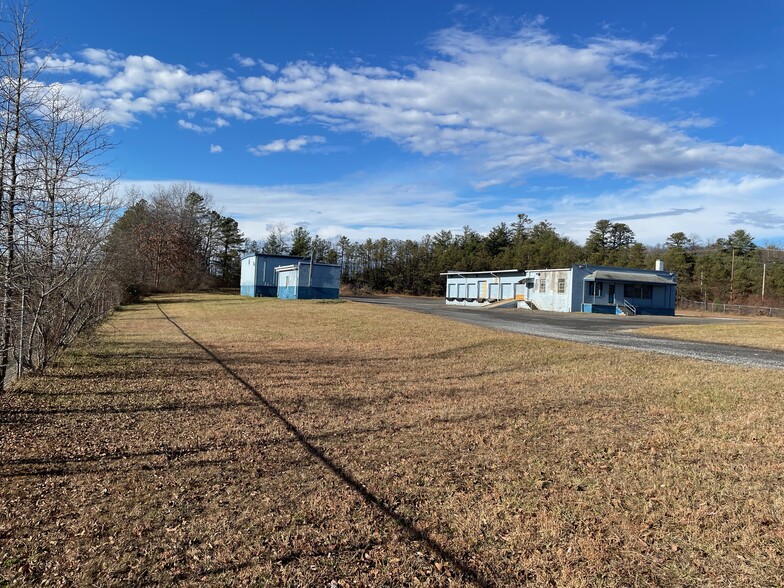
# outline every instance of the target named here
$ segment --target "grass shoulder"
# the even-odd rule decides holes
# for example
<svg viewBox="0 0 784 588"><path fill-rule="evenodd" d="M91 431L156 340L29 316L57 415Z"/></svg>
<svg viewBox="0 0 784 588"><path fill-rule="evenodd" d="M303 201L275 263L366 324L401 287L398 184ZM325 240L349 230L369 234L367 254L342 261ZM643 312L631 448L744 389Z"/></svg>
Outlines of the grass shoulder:
<svg viewBox="0 0 784 588"><path fill-rule="evenodd" d="M739 319L733 318L720 323L707 324L646 327L635 331L636 334L682 340L743 346L768 350L784 351L784 320L772 318L754 319Z"/></svg>

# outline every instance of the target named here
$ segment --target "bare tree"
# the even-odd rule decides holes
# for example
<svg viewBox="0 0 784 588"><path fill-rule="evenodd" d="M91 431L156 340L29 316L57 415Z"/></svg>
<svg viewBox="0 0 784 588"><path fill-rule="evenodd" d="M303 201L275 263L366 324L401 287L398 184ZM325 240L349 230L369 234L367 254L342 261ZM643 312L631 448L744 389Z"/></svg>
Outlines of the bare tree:
<svg viewBox="0 0 784 588"><path fill-rule="evenodd" d="M21 191L20 180L23 176L28 135L40 102L40 85L37 80L40 70L31 66L32 60L31 31L26 4L7 11L6 30L0 31L0 226L3 248L0 272L2 281L2 309L0 313L0 391L4 386L11 357L14 306L19 292L16 287L17 219L18 200Z"/></svg>
<svg viewBox="0 0 784 588"><path fill-rule="evenodd" d="M22 366L35 369L45 367L58 352L86 327L94 323L113 307L102 259L102 244L116 215L112 181L103 177L102 157L111 146L101 112L83 108L77 97L68 96L60 85L46 85L42 80L47 60L36 59L27 5L11 8L0 32L0 224L0 274L2 281L2 308L0 312L0 391L8 379L12 359L16 359L19 374Z"/></svg>

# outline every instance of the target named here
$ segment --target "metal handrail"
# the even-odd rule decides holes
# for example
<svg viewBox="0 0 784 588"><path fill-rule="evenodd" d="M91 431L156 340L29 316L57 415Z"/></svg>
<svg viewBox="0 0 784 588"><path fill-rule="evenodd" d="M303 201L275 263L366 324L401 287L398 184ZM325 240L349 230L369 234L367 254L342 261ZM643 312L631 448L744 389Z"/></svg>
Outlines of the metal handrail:
<svg viewBox="0 0 784 588"><path fill-rule="evenodd" d="M629 302L627 301L629 300L624 300L624 305L625 309L631 313L632 315L636 316L637 312L637 308Z"/></svg>

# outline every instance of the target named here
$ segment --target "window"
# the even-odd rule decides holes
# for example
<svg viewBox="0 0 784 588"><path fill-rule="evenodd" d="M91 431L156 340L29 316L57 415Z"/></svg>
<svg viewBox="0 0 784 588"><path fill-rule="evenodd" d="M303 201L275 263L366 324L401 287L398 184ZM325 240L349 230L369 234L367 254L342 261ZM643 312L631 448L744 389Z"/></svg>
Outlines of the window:
<svg viewBox="0 0 784 588"><path fill-rule="evenodd" d="M562 279L558 279L558 293L564 293L565 291L565 279L561 278Z"/></svg>
<svg viewBox="0 0 784 588"><path fill-rule="evenodd" d="M544 279L540 279L539 284L539 292L541 293L545 293L546 289L546 280Z"/></svg>
<svg viewBox="0 0 784 588"><path fill-rule="evenodd" d="M595 297L601 297L603 293L603 282L588 282L588 295Z"/></svg>
<svg viewBox="0 0 784 588"><path fill-rule="evenodd" d="M629 284L624 285L624 295L626 298L639 299L644 299L648 300L652 299L652 285Z"/></svg>

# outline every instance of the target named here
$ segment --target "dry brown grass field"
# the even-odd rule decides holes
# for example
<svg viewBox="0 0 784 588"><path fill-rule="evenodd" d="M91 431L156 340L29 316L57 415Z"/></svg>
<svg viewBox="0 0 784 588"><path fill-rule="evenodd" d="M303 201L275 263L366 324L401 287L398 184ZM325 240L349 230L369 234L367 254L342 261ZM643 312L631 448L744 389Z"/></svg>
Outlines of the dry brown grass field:
<svg viewBox="0 0 784 588"><path fill-rule="evenodd" d="M781 586L784 582L784 404L780 372L740 368L506 334L373 305L247 299L222 294L160 297L116 312L94 336L79 343L47 376L27 379L15 392L0 397L0 584L48 585L517 586Z"/></svg>
<svg viewBox="0 0 784 588"><path fill-rule="evenodd" d="M730 320L721 324L690 325L668 326L653 327L637 330L637 334L685 340L729 344L765 349L784 351L784 320L775 318L745 319Z"/></svg>

